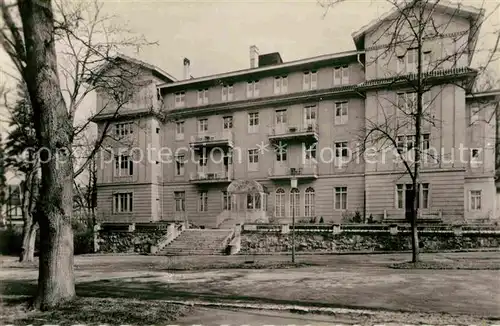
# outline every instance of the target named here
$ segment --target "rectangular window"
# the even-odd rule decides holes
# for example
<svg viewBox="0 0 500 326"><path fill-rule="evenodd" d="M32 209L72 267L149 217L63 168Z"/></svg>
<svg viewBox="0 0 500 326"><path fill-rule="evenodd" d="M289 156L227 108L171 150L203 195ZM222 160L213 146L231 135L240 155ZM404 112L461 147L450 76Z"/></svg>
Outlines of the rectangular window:
<svg viewBox="0 0 500 326"><path fill-rule="evenodd" d="M397 136L396 141L396 147L399 154L403 153L405 149L405 143L406 137L404 136Z"/></svg>
<svg viewBox="0 0 500 326"><path fill-rule="evenodd" d="M257 112L250 112L252 113L248 113L248 133L257 133L259 129L259 113Z"/></svg>
<svg viewBox="0 0 500 326"><path fill-rule="evenodd" d="M415 146L415 135L404 135L402 136L397 136L396 141L396 146L398 150L399 153L404 153L404 152L412 150ZM422 134L421 137L421 151L424 151L429 150L430 146L430 134Z"/></svg>
<svg viewBox="0 0 500 326"><path fill-rule="evenodd" d="M308 163L310 163L315 162L316 158L316 153L317 143L312 143L314 144L306 144L305 149L305 158Z"/></svg>
<svg viewBox="0 0 500 326"><path fill-rule="evenodd" d="M247 98L251 98L258 97L259 95L259 81L257 80L253 81L251 81L247 82Z"/></svg>
<svg viewBox="0 0 500 326"><path fill-rule="evenodd" d="M199 194L199 200L198 198L199 203L198 204L199 212L204 212L208 211L208 192L206 191L200 191Z"/></svg>
<svg viewBox="0 0 500 326"><path fill-rule="evenodd" d="M117 193L113 194L114 200L114 213L129 213L133 211L133 195L130 191L129 193Z"/></svg>
<svg viewBox="0 0 500 326"><path fill-rule="evenodd" d="M416 73L417 71L417 67L418 61L417 63L418 58L418 54L417 49L408 49L405 55L404 60L404 66L405 64L404 71L406 73Z"/></svg>
<svg viewBox="0 0 500 326"><path fill-rule="evenodd" d="M177 155L175 158L175 175L178 176L183 176L184 174L185 156L183 155Z"/></svg>
<svg viewBox="0 0 500 326"><path fill-rule="evenodd" d="M226 191L222 191L222 209L230 211L231 209L231 195Z"/></svg>
<svg viewBox="0 0 500 326"><path fill-rule="evenodd" d="M303 90L312 90L317 89L317 72L315 71L312 71L308 72L304 72L303 77Z"/></svg>
<svg viewBox="0 0 500 326"><path fill-rule="evenodd" d="M198 90L198 92L197 101L198 105L205 105L209 103L209 100L208 95L209 91L208 88L206 89Z"/></svg>
<svg viewBox="0 0 500 326"><path fill-rule="evenodd" d="M404 192L405 188L404 185L400 184L397 185L397 189L396 196L397 196L396 201L396 207L399 209L403 209L404 207Z"/></svg>
<svg viewBox="0 0 500 326"><path fill-rule="evenodd" d="M335 157L339 158L344 157L348 157L348 142L336 142L335 145Z"/></svg>
<svg viewBox="0 0 500 326"><path fill-rule="evenodd" d="M176 122L175 137L176 140L183 140L184 138L184 121L180 122Z"/></svg>
<svg viewBox="0 0 500 326"><path fill-rule="evenodd" d="M348 104L347 100L342 102L336 102L335 105L335 124L344 124L348 122Z"/></svg>
<svg viewBox="0 0 500 326"><path fill-rule="evenodd" d="M481 190L471 190L470 193L470 210L473 211L480 211L481 209Z"/></svg>
<svg viewBox="0 0 500 326"><path fill-rule="evenodd" d="M428 209L429 207L429 185L428 183L425 183L421 184L421 208L424 209Z"/></svg>
<svg viewBox="0 0 500 326"><path fill-rule="evenodd" d="M198 122L198 133L206 133L208 130L208 119L199 119Z"/></svg>
<svg viewBox="0 0 500 326"><path fill-rule="evenodd" d="M335 196L334 201L335 201L334 205L336 210L346 210L347 208L347 187L335 187Z"/></svg>
<svg viewBox="0 0 500 326"><path fill-rule="evenodd" d="M481 149L479 148L471 148L470 150L471 162L473 163L477 163L477 162L480 158L480 153Z"/></svg>
<svg viewBox="0 0 500 326"><path fill-rule="evenodd" d="M470 117L470 123L471 125L478 121L479 120L480 112L480 108L477 106L473 106L472 108L471 106Z"/></svg>
<svg viewBox="0 0 500 326"><path fill-rule="evenodd" d="M396 208L400 209L404 209L406 205L405 206L406 200L406 191L413 189L413 184L396 184ZM430 185L427 183L422 183L420 186L420 203L419 208L426 209L430 208Z"/></svg>
<svg viewBox="0 0 500 326"><path fill-rule="evenodd" d="M234 89L233 85L229 84L231 85L223 85L222 88L222 101L232 101L234 98Z"/></svg>
<svg viewBox="0 0 500 326"><path fill-rule="evenodd" d="M287 149L286 144L284 144L280 143L278 147L277 145L276 152L276 161L281 162L285 162L287 159Z"/></svg>
<svg viewBox="0 0 500 326"><path fill-rule="evenodd" d="M183 191L177 191L175 192L174 193L175 211L176 212L185 212L185 192Z"/></svg>
<svg viewBox="0 0 500 326"><path fill-rule="evenodd" d="M207 166L207 164L208 160L206 155L208 154L206 153L201 153L200 158L199 156L199 160L198 162L199 166L204 167L202 166Z"/></svg>
<svg viewBox="0 0 500 326"><path fill-rule="evenodd" d="M314 217L315 215L315 194L314 189L310 188L309 188L305 190L304 207L304 213L305 217Z"/></svg>
<svg viewBox="0 0 500 326"><path fill-rule="evenodd" d="M286 124L287 122L287 111L286 109L282 109L280 110L276 110L275 113L276 120L276 124Z"/></svg>
<svg viewBox="0 0 500 326"><path fill-rule="evenodd" d="M426 151L430 149L430 135L428 134L423 134L421 143L422 151Z"/></svg>
<svg viewBox="0 0 500 326"><path fill-rule="evenodd" d="M133 175L133 162L130 156L124 155L119 155L115 156L115 176L129 176Z"/></svg>
<svg viewBox="0 0 500 326"><path fill-rule="evenodd" d="M334 68L334 86L346 85L349 84L349 67L350 66L346 65L345 66L337 67Z"/></svg>
<svg viewBox="0 0 500 326"><path fill-rule="evenodd" d="M407 136L406 137L406 150L409 151L415 147L415 136L413 135L409 135Z"/></svg>
<svg viewBox="0 0 500 326"><path fill-rule="evenodd" d="M184 107L185 105L185 92L177 92L179 93L175 93L175 102L174 107L177 108Z"/></svg>
<svg viewBox="0 0 500 326"><path fill-rule="evenodd" d="M258 149L249 149L248 152L248 170L251 171L257 171L258 169L259 158L258 153Z"/></svg>
<svg viewBox="0 0 500 326"><path fill-rule="evenodd" d="M403 93L398 93L398 97L397 106L398 110L403 112L405 115L415 114L417 110L417 93L415 92L405 92Z"/></svg>
<svg viewBox="0 0 500 326"><path fill-rule="evenodd" d="M316 105L312 105L304 107L304 123L307 128L312 127L313 129L316 125L317 121L317 109Z"/></svg>
<svg viewBox="0 0 500 326"><path fill-rule="evenodd" d="M115 135L119 137L125 136L133 133L133 126L131 122L127 122L129 123L119 123L115 125Z"/></svg>
<svg viewBox="0 0 500 326"><path fill-rule="evenodd" d="M431 55L431 51L427 51L423 53L423 64L422 71L424 72L431 71L432 67L431 66L432 59Z"/></svg>
<svg viewBox="0 0 500 326"><path fill-rule="evenodd" d="M288 91L288 81L287 76L278 76L280 77L275 77L274 84L274 94L286 94Z"/></svg>
<svg viewBox="0 0 500 326"><path fill-rule="evenodd" d="M233 117L231 116L225 116L227 117L223 117L223 128L224 130L228 130L233 128Z"/></svg>

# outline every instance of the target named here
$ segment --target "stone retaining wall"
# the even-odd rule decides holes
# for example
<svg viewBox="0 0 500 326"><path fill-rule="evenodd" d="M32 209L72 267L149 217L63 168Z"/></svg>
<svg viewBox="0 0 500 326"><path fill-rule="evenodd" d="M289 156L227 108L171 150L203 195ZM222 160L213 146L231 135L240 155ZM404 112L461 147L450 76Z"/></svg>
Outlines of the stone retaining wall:
<svg viewBox="0 0 500 326"><path fill-rule="evenodd" d="M398 251L411 250L411 238L409 233L401 233L392 235L387 233L375 234L366 234L346 233L334 234L330 232L319 233L315 232L300 232L295 235L296 252L344 252L367 251ZM421 251L453 250L487 248L500 248L500 234L489 234L459 235L447 233L433 234L426 233L419 235ZM242 232L241 237L241 245L240 254L263 253L290 252L292 247L292 233L283 234L278 232Z"/></svg>
<svg viewBox="0 0 500 326"><path fill-rule="evenodd" d="M137 230L133 232L120 231L122 232L112 231L103 231L99 232L99 241L98 239L99 252L106 253L150 253L150 247L157 244L161 238L165 235L166 231L164 230L151 230L137 231Z"/></svg>

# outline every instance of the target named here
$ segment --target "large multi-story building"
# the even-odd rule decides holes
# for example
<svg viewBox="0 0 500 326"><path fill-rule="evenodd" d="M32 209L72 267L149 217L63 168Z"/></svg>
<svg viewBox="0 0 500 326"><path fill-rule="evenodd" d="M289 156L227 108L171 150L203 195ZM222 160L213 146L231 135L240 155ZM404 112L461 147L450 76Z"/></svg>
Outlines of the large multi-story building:
<svg viewBox="0 0 500 326"><path fill-rule="evenodd" d="M180 81L150 65L124 57L123 63L140 66L141 92L117 114L101 94L98 98L96 121L101 133L108 124L113 139L107 143L109 151L102 152L98 178L98 217L104 221L137 221L186 220L204 227L218 227L227 222L264 221L288 221L293 213L298 220L339 221L357 214L379 220L404 218L412 199L411 180L398 153L411 152L415 138L413 124L408 122L415 106L415 83L418 53L422 53L425 87L421 142L424 156L420 178L420 218L434 218L446 221L496 219L495 159L495 116L500 94L496 92L471 93L476 71L470 67L483 14L480 10L462 6L458 8L438 4L426 9L434 32L424 28L428 33L419 47L409 40L394 42L391 27L400 15L398 11L390 12L353 34L355 50L325 55L284 63L279 53L259 54L256 46L250 47L250 68L193 79L189 73L189 60L184 59L185 77ZM297 180L298 186L291 189L291 179ZM240 189L248 192L241 196Z"/></svg>

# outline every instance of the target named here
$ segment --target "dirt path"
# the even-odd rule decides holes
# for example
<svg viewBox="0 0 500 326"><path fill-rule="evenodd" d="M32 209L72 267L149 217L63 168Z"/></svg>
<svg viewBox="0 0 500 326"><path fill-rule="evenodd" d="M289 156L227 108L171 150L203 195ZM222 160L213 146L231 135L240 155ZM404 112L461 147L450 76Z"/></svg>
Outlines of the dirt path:
<svg viewBox="0 0 500 326"><path fill-rule="evenodd" d="M135 298L145 300L151 299L162 300L166 299L241 302L259 302L381 309L385 310L463 314L500 317L500 272L493 270L399 270L387 268L387 262L401 261L401 255L374 255L370 256L318 256L317 260L323 260L323 266L316 266L288 269L260 270L246 269L221 269L194 271L168 271L165 266L173 263L164 257L136 256L114 256L76 257L77 294L86 297ZM9 265L4 260L0 275L4 295L28 294L33 293L37 275L36 269ZM498 252L478 255L435 255L433 259L499 259ZM214 257L189 257L198 264L206 260L219 260L228 258ZM273 257L260 257L263 261Z"/></svg>

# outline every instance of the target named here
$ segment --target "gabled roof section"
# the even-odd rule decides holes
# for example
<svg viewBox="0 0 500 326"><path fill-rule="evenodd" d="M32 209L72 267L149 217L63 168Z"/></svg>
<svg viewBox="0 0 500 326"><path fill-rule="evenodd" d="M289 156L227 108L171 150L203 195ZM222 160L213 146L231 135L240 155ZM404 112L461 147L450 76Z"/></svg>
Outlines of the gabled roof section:
<svg viewBox="0 0 500 326"><path fill-rule="evenodd" d="M323 62L329 62L337 60L340 60L354 56L355 59L358 54L365 53L362 51L344 51L346 52L341 52L302 59L288 62L255 68L251 68L235 71L217 74L201 77L178 81L176 82L158 85L158 88L165 89L176 89L182 87L188 88L203 83L214 81L223 81L227 79L239 78L268 72L270 73L282 70L288 69L290 70L306 68Z"/></svg>
<svg viewBox="0 0 500 326"><path fill-rule="evenodd" d="M465 18L471 20L471 26L475 26L475 29L479 29L484 15L484 9L479 9L472 6L466 6L459 3L454 3L443 0L420 0L423 5L437 11ZM400 12L408 7L418 0L413 1L403 0L407 3L405 5L402 1L400 9L395 7L381 16L373 20L352 34L353 39L357 49L360 50L364 50L364 36L374 30L387 20L397 17ZM474 39L470 40L473 44L474 48L478 35L478 30L473 30L472 32Z"/></svg>
<svg viewBox="0 0 500 326"><path fill-rule="evenodd" d="M171 83L177 81L177 79L171 75L159 68L155 66L140 60L127 56L123 54L117 54L109 61L105 63L98 69L98 73L106 69L111 65L116 63L118 61L123 61L127 62L132 63L139 66L151 71L153 75L157 76L161 80L166 83Z"/></svg>

